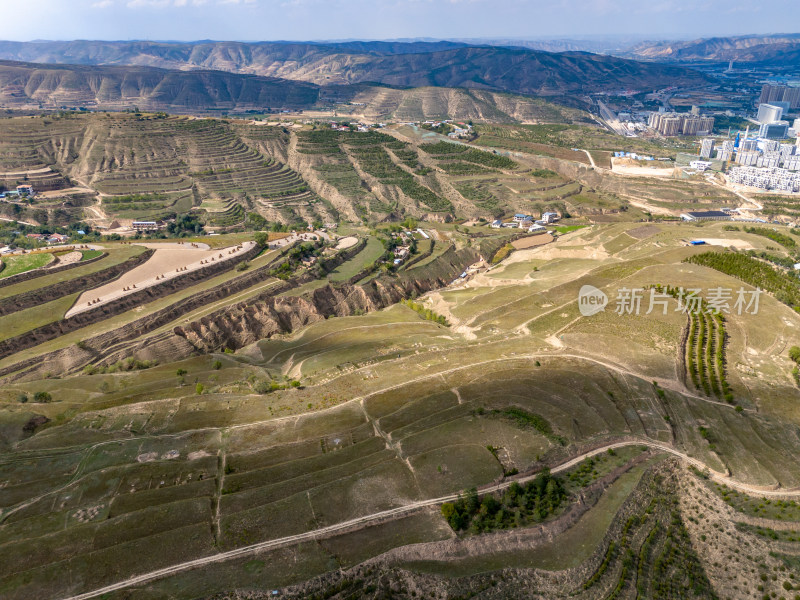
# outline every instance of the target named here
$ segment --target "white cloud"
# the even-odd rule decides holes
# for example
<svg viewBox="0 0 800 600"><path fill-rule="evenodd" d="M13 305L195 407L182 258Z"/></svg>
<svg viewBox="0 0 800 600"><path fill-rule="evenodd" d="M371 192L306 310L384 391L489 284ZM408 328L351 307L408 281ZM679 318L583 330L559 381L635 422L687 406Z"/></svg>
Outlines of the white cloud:
<svg viewBox="0 0 800 600"><path fill-rule="evenodd" d="M179 8L193 6L197 7L209 4L209 0L129 0L125 5L129 8L166 8L175 7ZM240 0L217 0L216 4L240 3ZM241 0L243 3L250 4L255 2L255 0ZM106 2L111 3L113 0L100 0L100 2Z"/></svg>

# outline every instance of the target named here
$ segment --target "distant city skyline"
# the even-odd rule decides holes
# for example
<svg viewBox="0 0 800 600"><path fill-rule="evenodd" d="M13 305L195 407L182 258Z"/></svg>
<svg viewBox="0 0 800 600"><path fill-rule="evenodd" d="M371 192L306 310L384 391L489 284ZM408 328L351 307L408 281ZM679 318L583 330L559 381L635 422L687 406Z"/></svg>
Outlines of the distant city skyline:
<svg viewBox="0 0 800 600"><path fill-rule="evenodd" d="M198 40L285 41L364 39L374 40L408 38L462 39L493 38L538 39L604 37L657 40L757 34L781 33L781 24L800 23L800 4L795 0L775 0L767 5L749 0L710 0L701 4L693 0L666 0L642 4L605 0L113 0L0 0L0 19L7 24L0 38L13 41L50 40L132 40L191 41Z"/></svg>

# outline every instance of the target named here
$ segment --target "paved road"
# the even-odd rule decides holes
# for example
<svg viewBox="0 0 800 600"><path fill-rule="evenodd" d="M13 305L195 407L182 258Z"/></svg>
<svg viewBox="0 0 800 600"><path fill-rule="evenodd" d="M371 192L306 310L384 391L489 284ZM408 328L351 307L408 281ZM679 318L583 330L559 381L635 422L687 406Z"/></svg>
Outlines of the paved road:
<svg viewBox="0 0 800 600"><path fill-rule="evenodd" d="M65 600L88 600L99 596L146 583L182 572L262 552L330 536L347 530L406 515L428 507L434 506L457 499L458 493L445 496L424 500L295 535L262 542L209 556L181 563L132 577L126 580L88 592L66 598ZM551 469L552 474L569 469L587 458L618 448L635 445L645 445L653 449L674 455L680 458L699 469L707 471L712 479L742 491L761 495L796 496L800 495L800 490L786 491L765 490L737 482L726 475L715 471L709 471L703 463L667 445L647 440L630 440L605 445L577 456ZM513 482L524 483L535 478L537 474L532 474L524 477L484 487L479 490L483 494L502 490L510 486Z"/></svg>

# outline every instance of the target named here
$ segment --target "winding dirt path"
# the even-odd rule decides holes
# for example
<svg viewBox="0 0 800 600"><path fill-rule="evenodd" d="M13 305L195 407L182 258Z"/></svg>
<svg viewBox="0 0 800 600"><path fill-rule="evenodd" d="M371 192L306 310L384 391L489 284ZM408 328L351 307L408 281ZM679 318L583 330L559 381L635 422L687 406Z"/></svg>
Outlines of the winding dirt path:
<svg viewBox="0 0 800 600"><path fill-rule="evenodd" d="M597 166L594 159L589 151L585 149L580 149L581 151L585 153L589 160L591 165L593 168L597 168Z"/></svg>
<svg viewBox="0 0 800 600"><path fill-rule="evenodd" d="M451 494L446 496L419 501L313 530L299 534L262 542L201 558L180 563L129 578L123 581L88 592L66 598L63 600L87 600L134 586L143 584L179 573L273 549L294 545L301 542L320 539L383 521L398 518L425 508L456 500L460 494ZM551 469L551 473L563 472L590 457L615 449L635 445L645 445L655 450L677 456L698 469L707 470L705 464L669 446L647 440L633 440L608 444L583 453ZM776 492L741 484L716 471L709 471L710 477L736 489L761 495L800 495L800 490ZM539 473L534 473L527 476L480 488L479 492L484 494L504 490L514 482L524 483L536 477Z"/></svg>

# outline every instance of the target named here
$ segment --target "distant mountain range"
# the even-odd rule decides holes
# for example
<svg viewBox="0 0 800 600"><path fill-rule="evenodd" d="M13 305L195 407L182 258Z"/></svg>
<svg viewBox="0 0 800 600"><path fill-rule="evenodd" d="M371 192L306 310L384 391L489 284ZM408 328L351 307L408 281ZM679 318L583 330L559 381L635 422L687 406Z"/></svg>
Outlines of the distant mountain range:
<svg viewBox="0 0 800 600"><path fill-rule="evenodd" d="M676 42L672 41L658 42L646 42L638 44L629 49L625 54L639 59L661 61L715 61L724 62L732 60L742 62L788 65L800 65L800 34L786 34L761 36L757 35L731 37L719 37Z"/></svg>
<svg viewBox="0 0 800 600"><path fill-rule="evenodd" d="M150 67L57 65L0 61L0 107L23 108L58 108L63 106L115 110L137 107L143 110L161 110L178 113L204 113L210 111L237 112L270 109L308 109L319 106L349 110L373 120L422 120L432 118L474 119L495 122L528 122L542 120L549 122L575 122L586 118L583 112L558 106L540 99L501 92L433 87L405 88L364 84L321 86L304 82L207 70L177 71ZM335 103L354 103L349 108Z"/></svg>
<svg viewBox="0 0 800 600"><path fill-rule="evenodd" d="M244 104L258 101L259 93L270 99L280 94L275 80L241 79L211 75L210 71L276 78L325 86L361 84L376 84L406 87L430 86L489 90L529 95L565 97L624 89L649 90L670 85L701 85L708 82L704 75L682 67L581 52L553 53L516 47L470 46L457 42L345 42L329 44L276 42L252 43L230 42L205 42L183 43L77 41L69 42L0 42L0 59L28 63L23 65L4 64L2 80L33 98L69 97L73 90L62 82L72 78L84 97L91 90L98 90L98 100L106 102L136 98L182 105L206 98L224 106L239 96ZM313 87L289 87L285 94L287 103L313 96ZM173 70L171 74L149 70L144 67ZM29 63L44 63L63 67L36 66ZM32 82L23 82L25 72L30 74ZM217 93L211 90L217 85L223 86ZM193 77L173 72L196 73ZM122 66L138 68L124 71ZM93 72L89 67L104 67ZM106 87L97 87L100 79Z"/></svg>

